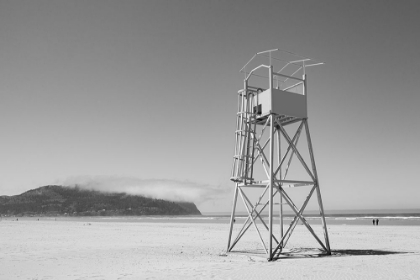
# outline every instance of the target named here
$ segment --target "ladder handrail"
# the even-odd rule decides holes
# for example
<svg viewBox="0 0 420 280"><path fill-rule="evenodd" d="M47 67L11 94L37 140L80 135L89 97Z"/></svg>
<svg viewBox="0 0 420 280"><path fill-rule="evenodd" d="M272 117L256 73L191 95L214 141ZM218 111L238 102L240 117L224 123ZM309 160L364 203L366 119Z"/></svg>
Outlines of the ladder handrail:
<svg viewBox="0 0 420 280"><path fill-rule="evenodd" d="M251 126L256 126L256 115L253 111L253 107L255 102L254 97L260 89L248 91L246 83L243 91L238 92L238 108L236 128L235 133L236 137L234 160L232 168L232 173L231 180L247 184L252 181L254 158L255 144L253 140L256 128Z"/></svg>

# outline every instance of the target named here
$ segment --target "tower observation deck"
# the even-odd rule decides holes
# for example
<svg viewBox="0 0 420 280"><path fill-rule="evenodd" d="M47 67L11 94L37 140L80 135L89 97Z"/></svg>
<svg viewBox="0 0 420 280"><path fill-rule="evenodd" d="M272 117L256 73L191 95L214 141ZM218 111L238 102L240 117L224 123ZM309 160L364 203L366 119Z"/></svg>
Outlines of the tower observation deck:
<svg viewBox="0 0 420 280"><path fill-rule="evenodd" d="M318 178L309 130L307 106L308 98L308 92L306 71L310 67L324 64L323 63L285 51L274 49L257 53L250 59L240 71L244 74L243 87L238 93L238 111L236 117L235 144L231 178L235 185L227 251L232 253L234 248L251 226L256 230L264 252L270 260L280 257L297 224L300 220L306 227L321 247L324 254L331 254ZM316 232L303 215L305 209L314 193L316 193L317 201L325 242L321 241ZM234 224L238 197L241 197L248 216L241 229L237 228L237 237L232 239L235 229ZM294 203L286 188L307 187L309 191L300 208ZM284 218L283 205L287 205L295 215L290 225L285 232L283 222ZM280 229L276 235L273 231L274 221L273 205L279 205L278 217ZM263 191L255 202L245 192L250 188L256 188ZM303 148L298 145L301 135L305 135L307 145ZM268 233L268 239L264 239L260 231L261 225ZM292 172L296 164L300 166L300 172ZM292 173L297 178L289 178ZM278 195L278 202L273 201ZM293 158L297 159L292 165Z"/></svg>

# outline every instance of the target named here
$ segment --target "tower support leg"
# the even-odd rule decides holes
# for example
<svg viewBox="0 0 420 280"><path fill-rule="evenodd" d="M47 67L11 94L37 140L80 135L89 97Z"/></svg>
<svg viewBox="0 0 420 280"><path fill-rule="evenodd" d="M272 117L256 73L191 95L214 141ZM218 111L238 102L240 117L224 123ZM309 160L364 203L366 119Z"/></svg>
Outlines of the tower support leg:
<svg viewBox="0 0 420 280"><path fill-rule="evenodd" d="M277 142L278 148L277 146L278 160L278 166L279 170L278 173L280 180L282 177L281 162L282 157L281 152L281 135L279 130L277 130ZM280 232L280 236L279 240L282 240L284 234L283 229L283 200L281 194L279 194L279 212ZM283 185L280 183L279 187L281 187ZM281 247L283 247L283 244L280 244Z"/></svg>
<svg viewBox="0 0 420 280"><path fill-rule="evenodd" d="M307 119L304 120L305 125L308 147L310 155L312 167L316 185L315 184L316 189L319 207L320 215L322 220L322 224L324 231L325 244L327 249L327 253L331 255L331 251L330 247L328 233L325 218L322 200L317 173L314 156L311 139L308 124Z"/></svg>
<svg viewBox="0 0 420 280"><path fill-rule="evenodd" d="M274 177L274 125L274 115L271 115L270 118L270 166L269 173L270 177L269 196L269 242L268 259L271 260L273 259L273 248L272 244L273 240L272 233L273 235L273 199Z"/></svg>
<svg viewBox="0 0 420 280"><path fill-rule="evenodd" d="M234 193L234 197L233 201L232 210L230 221L230 227L228 243L227 248L227 252L231 251L230 250L230 246L232 234L233 226L235 220L235 216L236 206L238 194L238 182L235 187Z"/></svg>

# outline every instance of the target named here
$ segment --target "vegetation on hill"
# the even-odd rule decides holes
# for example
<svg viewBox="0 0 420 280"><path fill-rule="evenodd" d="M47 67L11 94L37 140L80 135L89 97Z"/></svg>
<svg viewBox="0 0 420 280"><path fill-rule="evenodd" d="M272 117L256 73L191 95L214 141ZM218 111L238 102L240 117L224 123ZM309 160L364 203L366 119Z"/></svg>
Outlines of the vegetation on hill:
<svg viewBox="0 0 420 280"><path fill-rule="evenodd" d="M47 216L63 215L76 216L125 216L148 215L201 215L195 204L188 202L175 202L158 199L154 199L136 195L130 195L123 193L109 193L82 189L78 187L67 187L54 185L50 185L27 191L19 195L11 196L0 196L0 215L15 216L38 216L42 215Z"/></svg>

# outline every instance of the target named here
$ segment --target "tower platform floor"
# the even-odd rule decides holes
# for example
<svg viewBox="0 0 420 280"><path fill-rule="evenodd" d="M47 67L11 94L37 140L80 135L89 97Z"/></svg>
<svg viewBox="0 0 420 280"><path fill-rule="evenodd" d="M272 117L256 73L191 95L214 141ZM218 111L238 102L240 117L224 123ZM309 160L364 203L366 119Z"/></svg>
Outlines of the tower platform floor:
<svg viewBox="0 0 420 280"><path fill-rule="evenodd" d="M284 115L281 115L279 120L282 126L285 126L302 120L303 118L296 117ZM251 121L251 123L255 123L258 125L265 125L269 116L269 115L257 116L254 121ZM270 120L268 123L269 126L270 122Z"/></svg>

